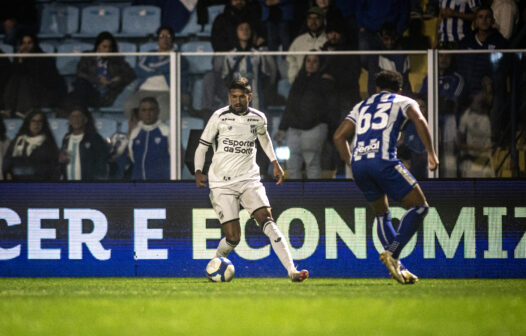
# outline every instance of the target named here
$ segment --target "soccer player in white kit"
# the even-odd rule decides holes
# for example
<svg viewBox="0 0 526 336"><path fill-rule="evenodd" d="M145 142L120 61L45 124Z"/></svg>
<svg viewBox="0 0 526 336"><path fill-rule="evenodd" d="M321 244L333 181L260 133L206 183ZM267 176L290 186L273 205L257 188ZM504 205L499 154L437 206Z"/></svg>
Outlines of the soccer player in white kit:
<svg viewBox="0 0 526 336"><path fill-rule="evenodd" d="M301 282L309 277L309 272L305 270L298 271L294 265L290 250L285 238L278 228L272 217L270 206L264 187L260 180L260 170L256 162L256 140L259 140L261 146L273 165L273 173L277 180L277 184L282 184L284 173L276 158L270 137L267 131L267 120L263 113L248 106L252 97L251 88L247 79L241 77L233 80L229 87L229 105L214 112L207 124L202 134L194 157L196 186L200 188L206 187L207 176L202 172L208 147L212 145L214 149L214 153L208 176L211 203L221 223L224 236L219 243L216 253L217 257L226 257L239 244L241 232L239 217L240 205L249 212L269 238L273 249L293 282Z"/></svg>

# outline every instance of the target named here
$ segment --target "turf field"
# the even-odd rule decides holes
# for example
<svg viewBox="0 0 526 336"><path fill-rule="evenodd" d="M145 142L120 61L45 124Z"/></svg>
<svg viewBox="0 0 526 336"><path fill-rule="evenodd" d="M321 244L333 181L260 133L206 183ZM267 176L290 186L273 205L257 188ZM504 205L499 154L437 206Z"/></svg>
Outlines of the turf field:
<svg viewBox="0 0 526 336"><path fill-rule="evenodd" d="M449 335L526 335L526 280L448 280L424 279L415 285L402 286L389 279L310 279L304 283L290 283L286 278L236 278L230 283L209 283L205 278L64 278L22 279L1 278L0 283L0 335L272 335Z"/></svg>

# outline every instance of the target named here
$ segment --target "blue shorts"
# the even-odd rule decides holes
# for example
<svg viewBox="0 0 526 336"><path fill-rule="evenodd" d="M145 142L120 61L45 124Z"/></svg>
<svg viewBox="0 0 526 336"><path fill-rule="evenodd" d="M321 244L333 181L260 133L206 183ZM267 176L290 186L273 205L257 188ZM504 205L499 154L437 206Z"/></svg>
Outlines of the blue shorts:
<svg viewBox="0 0 526 336"><path fill-rule="evenodd" d="M376 159L366 160L352 161L352 170L356 184L363 193L368 202L372 202L377 200L385 194L395 200L399 201L411 191L417 183L416 179L412 175L403 165L398 159L390 161Z"/></svg>

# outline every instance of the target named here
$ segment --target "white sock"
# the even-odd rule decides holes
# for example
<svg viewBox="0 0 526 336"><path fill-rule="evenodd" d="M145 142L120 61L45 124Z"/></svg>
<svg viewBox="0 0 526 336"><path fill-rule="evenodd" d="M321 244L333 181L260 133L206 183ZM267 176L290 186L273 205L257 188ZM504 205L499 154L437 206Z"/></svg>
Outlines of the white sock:
<svg viewBox="0 0 526 336"><path fill-rule="evenodd" d="M290 250L284 236L280 231L277 226L273 221L267 221L263 226L263 231L269 238L271 242L272 247L282 264L286 269L289 274L292 272L296 271L291 255Z"/></svg>
<svg viewBox="0 0 526 336"><path fill-rule="evenodd" d="M216 257L223 257L227 258L229 254L237 245L233 245L228 242L227 243L226 237L223 237L219 243L219 244L216 251Z"/></svg>

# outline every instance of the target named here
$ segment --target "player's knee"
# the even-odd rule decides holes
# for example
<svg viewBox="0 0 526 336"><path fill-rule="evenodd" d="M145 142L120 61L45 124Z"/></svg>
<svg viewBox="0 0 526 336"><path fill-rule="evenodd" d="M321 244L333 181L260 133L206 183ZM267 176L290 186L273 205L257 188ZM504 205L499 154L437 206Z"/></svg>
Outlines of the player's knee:
<svg viewBox="0 0 526 336"><path fill-rule="evenodd" d="M231 246L235 248L239 243L240 241L240 237L236 240L232 240L228 238L226 238L226 242Z"/></svg>

